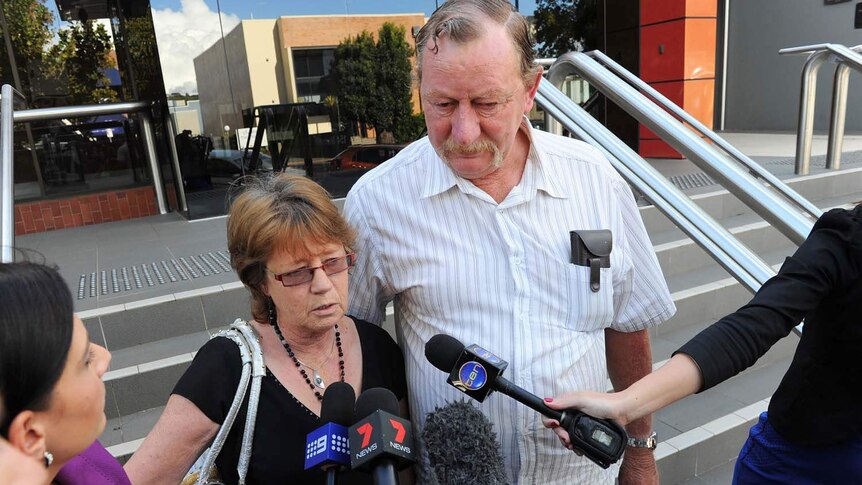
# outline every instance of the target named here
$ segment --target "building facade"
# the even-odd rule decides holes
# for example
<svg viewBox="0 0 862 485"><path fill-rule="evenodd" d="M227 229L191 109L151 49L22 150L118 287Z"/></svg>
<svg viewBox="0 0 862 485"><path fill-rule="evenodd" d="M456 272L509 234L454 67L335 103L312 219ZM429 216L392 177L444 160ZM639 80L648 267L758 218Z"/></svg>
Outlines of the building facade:
<svg viewBox="0 0 862 485"><path fill-rule="evenodd" d="M255 124L253 109L262 106L289 119L296 105L304 120L300 131L308 135L325 135L338 125L322 106L331 90L327 80L335 47L343 40L367 30L374 35L386 21L404 27L407 41L413 47L413 33L425 23L425 14L278 16L263 20L220 11L215 1L175 2L174 7L153 8L147 0L32 0L24 10L0 2L0 29L5 37L0 46L0 80L23 94L20 109L143 102L145 109L94 116L65 115L56 119L14 125L14 218L16 233L25 234L176 211L191 219L224 214L229 184L247 171L237 135ZM823 0L597 0L595 45L710 127L721 130L795 131L799 100L799 80L806 56L779 56L780 48L830 42L853 46L862 41L857 1ZM611 103L599 102L590 111L620 137L646 157L679 157L678 153ZM833 63L819 71L814 129L828 129ZM303 163L306 174L320 174L322 153L329 157L342 140L327 140L311 147ZM862 133L862 111L849 109L846 118L847 133ZM849 106L862 102L858 72L850 75ZM69 40L77 36L100 46L97 54L78 52ZM276 14L289 14L290 4L269 0L255 3ZM413 112L420 112L419 92L413 83ZM577 98L588 99L587 91L579 88ZM179 71L192 73L187 78L175 79ZM297 137L281 129L285 141ZM350 189L345 182L334 193ZM264 165L279 162L263 158Z"/></svg>

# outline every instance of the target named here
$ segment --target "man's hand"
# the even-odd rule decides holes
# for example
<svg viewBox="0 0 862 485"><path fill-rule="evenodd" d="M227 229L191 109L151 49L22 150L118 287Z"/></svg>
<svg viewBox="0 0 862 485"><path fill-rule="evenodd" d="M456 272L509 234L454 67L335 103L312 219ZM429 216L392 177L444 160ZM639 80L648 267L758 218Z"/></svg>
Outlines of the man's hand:
<svg viewBox="0 0 862 485"><path fill-rule="evenodd" d="M634 448L628 447L625 452L618 477L619 485L659 485L657 469L653 451L645 448Z"/></svg>

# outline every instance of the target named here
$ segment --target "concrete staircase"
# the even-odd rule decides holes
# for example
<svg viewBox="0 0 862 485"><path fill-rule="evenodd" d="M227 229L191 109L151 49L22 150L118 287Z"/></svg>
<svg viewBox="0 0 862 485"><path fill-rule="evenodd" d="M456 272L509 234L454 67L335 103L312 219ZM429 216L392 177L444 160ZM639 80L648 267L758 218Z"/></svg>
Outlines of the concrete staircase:
<svg viewBox="0 0 862 485"><path fill-rule="evenodd" d="M132 454L157 420L177 379L185 371L196 350L215 332L237 317L248 315L248 294L238 281L219 281L217 285L80 312L94 340L107 346L113 354L112 370L105 376L107 391L106 411L109 421L101 440L115 456L124 459ZM734 460L749 428L765 408L793 354L798 338L791 336L781 341L751 369L714 388L673 405L657 413L655 427L661 440L656 454L664 484L682 483ZM679 312L653 332L653 355L656 365L669 358L672 351L706 326L745 303L751 296L652 206L640 209ZM694 195L694 200L770 264L777 266L796 249L794 245L724 190ZM791 179L790 185L821 207L830 208L862 199L862 168Z"/></svg>

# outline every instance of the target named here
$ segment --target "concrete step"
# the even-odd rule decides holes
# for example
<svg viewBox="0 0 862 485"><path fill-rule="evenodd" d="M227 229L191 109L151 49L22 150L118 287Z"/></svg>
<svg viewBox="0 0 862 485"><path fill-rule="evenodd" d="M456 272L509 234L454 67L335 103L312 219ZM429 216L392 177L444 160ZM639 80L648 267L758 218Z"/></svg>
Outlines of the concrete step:
<svg viewBox="0 0 862 485"><path fill-rule="evenodd" d="M828 198L838 199L847 202L854 201L853 194L858 194L862 185L862 167L838 172L821 173L784 180L785 183L808 199L816 202ZM690 198L715 219L723 220L739 215L752 214L753 210L748 207L727 191L722 189L711 192L694 195ZM679 239L684 238L683 233L654 206L646 206L641 208L641 215L649 234L659 234L674 230L680 235Z"/></svg>

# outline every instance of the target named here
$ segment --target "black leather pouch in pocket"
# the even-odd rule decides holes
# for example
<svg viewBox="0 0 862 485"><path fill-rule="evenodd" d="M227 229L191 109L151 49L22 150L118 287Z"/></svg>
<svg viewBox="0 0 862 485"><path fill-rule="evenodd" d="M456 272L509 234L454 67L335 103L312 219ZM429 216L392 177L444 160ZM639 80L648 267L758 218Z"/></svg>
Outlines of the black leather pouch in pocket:
<svg viewBox="0 0 862 485"><path fill-rule="evenodd" d="M576 265L590 268L590 289L594 292L598 292L600 288L600 268L610 268L610 256L612 249L612 231L605 229L600 230L582 230L570 231L571 245L571 262Z"/></svg>

